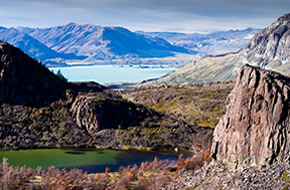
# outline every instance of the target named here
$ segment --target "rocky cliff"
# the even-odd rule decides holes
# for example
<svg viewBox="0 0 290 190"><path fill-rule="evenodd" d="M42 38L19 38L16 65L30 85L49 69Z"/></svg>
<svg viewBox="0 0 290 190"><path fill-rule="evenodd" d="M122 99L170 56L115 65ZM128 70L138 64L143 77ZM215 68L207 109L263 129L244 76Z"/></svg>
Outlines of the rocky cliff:
<svg viewBox="0 0 290 190"><path fill-rule="evenodd" d="M290 78L274 72L247 65L241 68L234 89L228 97L227 104L227 110L225 114L220 120L214 131L212 149L212 155L215 159L230 163L241 165L242 164L267 165L277 161L290 163Z"/></svg>
<svg viewBox="0 0 290 190"><path fill-rule="evenodd" d="M243 62L262 67L263 68L269 69L287 74L289 74L290 62L290 13L284 15L277 19L273 24L261 31L253 37L249 44L242 49L238 56L244 58Z"/></svg>

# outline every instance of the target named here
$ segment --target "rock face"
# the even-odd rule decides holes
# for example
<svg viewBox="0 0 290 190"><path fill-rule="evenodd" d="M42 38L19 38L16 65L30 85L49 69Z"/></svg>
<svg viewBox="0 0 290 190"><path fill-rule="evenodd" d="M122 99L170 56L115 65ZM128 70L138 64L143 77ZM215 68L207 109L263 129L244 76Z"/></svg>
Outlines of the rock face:
<svg viewBox="0 0 290 190"><path fill-rule="evenodd" d="M277 71L283 71L286 73L289 68L290 56L289 52L290 50L290 13L284 15L277 19L273 24L256 34L248 45L242 49L238 56L245 57L246 61L254 65L256 65L268 69L273 69ZM288 67L285 67L285 64L288 64Z"/></svg>
<svg viewBox="0 0 290 190"><path fill-rule="evenodd" d="M132 103L120 98L101 93L99 93L92 96L88 95L79 95L75 100L71 106L71 113L76 123L79 127L87 129L88 132L93 133L99 131L103 129L109 129L126 128L132 126L138 126L143 125L147 122L151 121L155 121L161 117L160 114L143 106Z"/></svg>
<svg viewBox="0 0 290 190"><path fill-rule="evenodd" d="M63 97L67 82L62 80L42 65L22 52L22 51L6 43L0 42L0 103L9 103L13 105L17 104L20 105L30 105L35 106L44 105Z"/></svg>
<svg viewBox="0 0 290 190"><path fill-rule="evenodd" d="M290 78L275 72L265 70L247 65L245 65L240 70L235 87L228 97L228 101L227 110L224 116L220 120L214 131L212 147L212 155L215 159L230 163L239 164L237 165L246 164L267 165L277 161L290 163L290 118L289 114L290 100Z"/></svg>

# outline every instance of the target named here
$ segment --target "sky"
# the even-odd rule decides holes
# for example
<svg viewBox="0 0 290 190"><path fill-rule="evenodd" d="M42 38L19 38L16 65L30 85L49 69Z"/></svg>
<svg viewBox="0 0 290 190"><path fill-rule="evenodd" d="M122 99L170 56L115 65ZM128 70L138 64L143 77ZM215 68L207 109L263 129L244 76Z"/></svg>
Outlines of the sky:
<svg viewBox="0 0 290 190"><path fill-rule="evenodd" d="M223 30L253 28L263 28L268 26L274 22L279 17L290 12L290 0L0 0L0 26L9 27L25 26L42 28L63 25L71 22L75 22L81 24L93 24L105 26L119 26L127 28L133 31L141 31L152 32L156 31L163 32L179 32L192 33L197 32L204 33Z"/></svg>

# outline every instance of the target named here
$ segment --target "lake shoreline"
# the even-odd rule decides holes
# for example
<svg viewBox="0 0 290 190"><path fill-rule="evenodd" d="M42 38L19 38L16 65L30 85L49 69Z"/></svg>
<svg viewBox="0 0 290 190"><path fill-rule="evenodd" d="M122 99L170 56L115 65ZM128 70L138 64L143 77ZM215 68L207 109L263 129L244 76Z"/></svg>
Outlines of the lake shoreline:
<svg viewBox="0 0 290 190"><path fill-rule="evenodd" d="M178 69L173 67L169 67L166 65L157 65L159 66L153 65L91 65L85 66L81 65L81 66L57 67L52 67L48 68L55 73L59 71L68 81L73 82L77 82L92 81L97 82L102 84L111 83L132 83L149 80L156 79Z"/></svg>
<svg viewBox="0 0 290 190"><path fill-rule="evenodd" d="M61 169L63 168L70 169L78 168L89 173L100 173L105 172L105 168L109 167L112 172L117 172L120 167L125 167L129 166L132 167L136 164L140 168L141 163L147 161L152 162L156 157L161 160L168 160L171 162L176 163L178 158L179 153L173 152L162 152L150 151L128 150L97 149L87 148L54 148L50 149L44 149L12 150L0 151L0 157L3 161L5 157L9 165L16 167L27 166L25 167L34 169L39 167L46 169L52 166ZM193 155L187 154L183 154L187 157L189 157Z"/></svg>

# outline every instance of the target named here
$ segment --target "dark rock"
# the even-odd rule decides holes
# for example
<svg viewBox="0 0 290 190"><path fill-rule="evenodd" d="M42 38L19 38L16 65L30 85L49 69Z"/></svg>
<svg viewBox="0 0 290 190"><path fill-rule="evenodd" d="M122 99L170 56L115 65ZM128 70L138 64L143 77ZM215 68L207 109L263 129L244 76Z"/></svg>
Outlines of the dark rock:
<svg viewBox="0 0 290 190"><path fill-rule="evenodd" d="M91 133L99 131L103 129L111 129L126 128L132 126L140 126L141 124L146 125L151 121L155 121L162 116L157 112L140 105L137 105L131 102L129 102L120 98L114 98L102 93L99 93L94 95L79 95L76 99L72 105L70 110L74 119L74 120L79 127L87 129L87 131Z"/></svg>
<svg viewBox="0 0 290 190"><path fill-rule="evenodd" d="M228 97L228 101L227 110L224 116L220 120L214 131L212 150L212 154L214 158L228 163L241 164L255 164L259 166L270 164L277 161L290 163L290 119L289 115L290 97L290 78L275 72L269 71L246 65L241 68L237 79L235 87Z"/></svg>
<svg viewBox="0 0 290 190"><path fill-rule="evenodd" d="M71 86L75 91L80 92L102 92L107 89L108 89L108 88L95 82L73 82L72 81Z"/></svg>
<svg viewBox="0 0 290 190"><path fill-rule="evenodd" d="M46 105L53 101L63 98L67 83L51 72L49 70L39 63L25 54L20 50L6 43L0 42L0 103L9 103L15 105L28 105L37 106Z"/></svg>
<svg viewBox="0 0 290 190"><path fill-rule="evenodd" d="M86 130L80 129L76 124L72 122L72 119L67 109L62 102L50 104L50 107L35 108L21 105L12 105L4 104L0 105L0 149L17 149L57 147L74 147L76 144L78 147L85 146L92 146L92 143L85 143L92 139Z"/></svg>

